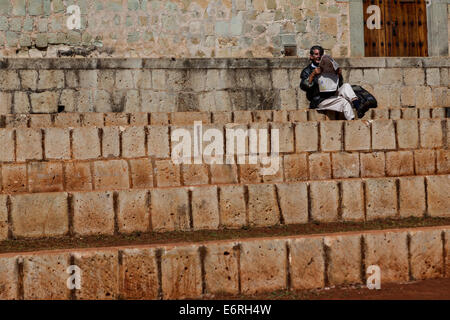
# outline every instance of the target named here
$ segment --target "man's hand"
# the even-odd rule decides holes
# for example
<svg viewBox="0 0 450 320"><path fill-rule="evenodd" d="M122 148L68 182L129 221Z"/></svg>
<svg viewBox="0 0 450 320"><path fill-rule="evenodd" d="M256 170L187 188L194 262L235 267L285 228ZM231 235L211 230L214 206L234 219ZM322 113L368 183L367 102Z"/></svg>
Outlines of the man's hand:
<svg viewBox="0 0 450 320"><path fill-rule="evenodd" d="M315 68L311 74L308 79L309 83L312 83L314 79L314 78L316 75L320 75L322 72L322 71L320 67L316 67L318 68Z"/></svg>

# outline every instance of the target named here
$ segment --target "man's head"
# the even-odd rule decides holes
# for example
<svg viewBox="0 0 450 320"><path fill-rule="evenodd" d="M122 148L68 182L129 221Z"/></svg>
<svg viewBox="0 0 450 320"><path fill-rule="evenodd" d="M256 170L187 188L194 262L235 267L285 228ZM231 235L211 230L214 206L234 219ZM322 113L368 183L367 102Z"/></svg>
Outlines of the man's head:
<svg viewBox="0 0 450 320"><path fill-rule="evenodd" d="M315 65L319 65L321 59L324 53L324 49L320 46L316 45L317 46L313 46L310 50L310 59Z"/></svg>

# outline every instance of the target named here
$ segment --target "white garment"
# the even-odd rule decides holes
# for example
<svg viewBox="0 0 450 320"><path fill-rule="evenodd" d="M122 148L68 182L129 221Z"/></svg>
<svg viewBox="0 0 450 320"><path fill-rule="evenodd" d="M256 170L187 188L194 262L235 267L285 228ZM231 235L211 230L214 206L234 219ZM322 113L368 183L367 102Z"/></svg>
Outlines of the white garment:
<svg viewBox="0 0 450 320"><path fill-rule="evenodd" d="M346 119L349 120L353 120L355 117L352 107L351 101L357 98L350 84L344 83L338 90L338 95L330 97L323 101L319 104L316 110L328 110L340 112L343 112Z"/></svg>

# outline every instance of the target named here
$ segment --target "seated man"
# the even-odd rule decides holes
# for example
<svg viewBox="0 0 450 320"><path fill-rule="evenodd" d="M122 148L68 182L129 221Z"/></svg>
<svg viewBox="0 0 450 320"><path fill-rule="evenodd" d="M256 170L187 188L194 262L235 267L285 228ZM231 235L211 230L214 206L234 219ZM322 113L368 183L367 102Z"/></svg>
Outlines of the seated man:
<svg viewBox="0 0 450 320"><path fill-rule="evenodd" d="M311 64L304 68L301 74L300 88L306 92L307 98L310 102L310 108L320 110L330 110L339 112L343 112L346 119L351 121L355 118L352 105L355 107L358 113L358 118L362 118L366 112L360 107L360 103L351 86L347 83L343 83L343 79L340 67L336 71L339 77L338 90L331 92L320 92L318 79L322 72L322 71L319 65L325 50L319 46L313 46L310 51L310 58Z"/></svg>

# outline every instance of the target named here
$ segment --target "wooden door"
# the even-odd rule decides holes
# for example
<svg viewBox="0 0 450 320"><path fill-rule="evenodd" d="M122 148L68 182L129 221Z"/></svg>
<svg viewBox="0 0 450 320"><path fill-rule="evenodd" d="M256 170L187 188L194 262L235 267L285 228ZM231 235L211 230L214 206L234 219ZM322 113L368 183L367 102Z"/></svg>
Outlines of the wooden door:
<svg viewBox="0 0 450 320"><path fill-rule="evenodd" d="M428 51L427 42L426 0L363 0L364 6L364 32L365 56L427 56ZM367 14L367 8L372 5L377 5L380 9L380 29L369 29L367 26L367 20L371 14Z"/></svg>

